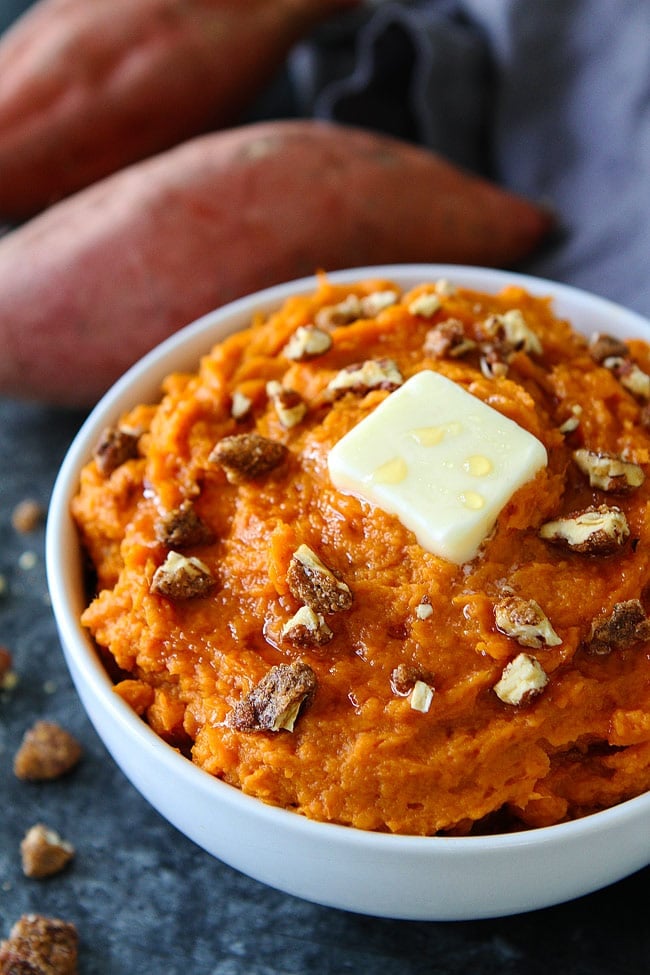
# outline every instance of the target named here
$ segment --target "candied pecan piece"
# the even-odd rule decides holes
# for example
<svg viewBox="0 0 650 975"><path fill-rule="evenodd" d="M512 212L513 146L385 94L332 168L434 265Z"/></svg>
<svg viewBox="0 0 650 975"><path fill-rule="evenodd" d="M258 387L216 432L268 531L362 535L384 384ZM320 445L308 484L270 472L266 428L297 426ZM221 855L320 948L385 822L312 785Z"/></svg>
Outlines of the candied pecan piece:
<svg viewBox="0 0 650 975"><path fill-rule="evenodd" d="M164 563L157 568L153 576L150 587L150 591L174 600L184 600L206 595L214 588L216 581L209 568L203 561L195 557L188 557L174 551L170 551Z"/></svg>
<svg viewBox="0 0 650 975"><path fill-rule="evenodd" d="M594 333L591 338L589 344L589 352L591 357L595 362L600 363L609 358L625 358L629 356L629 351L626 345L619 339L605 333Z"/></svg>
<svg viewBox="0 0 650 975"><path fill-rule="evenodd" d="M287 582L292 595L306 604L318 614L334 613L349 609L352 604L353 598L351 590L338 574L325 565L309 546L302 544L294 552L287 571Z"/></svg>
<svg viewBox="0 0 650 975"><path fill-rule="evenodd" d="M441 307L441 300L438 294L431 292L422 292L413 299L408 306L409 313L417 317L428 318L432 318L438 311Z"/></svg>
<svg viewBox="0 0 650 975"><path fill-rule="evenodd" d="M214 534L209 526L199 517L191 500L185 499L179 507L168 512L159 519L155 526L155 534L158 541L165 546L173 549L190 547L203 544L208 544L214 540Z"/></svg>
<svg viewBox="0 0 650 975"><path fill-rule="evenodd" d="M325 306L318 311L315 316L315 324L320 328L329 328L348 325L359 319L362 315L362 308L361 299L354 294L350 294L340 302L332 305Z"/></svg>
<svg viewBox="0 0 650 975"><path fill-rule="evenodd" d="M329 391L339 395L348 392L364 394L371 389L381 389L391 391L402 385L403 378L399 369L394 361L388 358L373 360L367 360L361 363L354 363L341 370L330 382L327 387Z"/></svg>
<svg viewBox="0 0 650 975"><path fill-rule="evenodd" d="M232 395L231 400L231 407L230 414L233 419L238 420L242 420L249 414L253 404L252 399L241 391L235 390Z"/></svg>
<svg viewBox="0 0 650 975"><path fill-rule="evenodd" d="M322 614L315 612L309 605L303 605L285 624L282 629L282 638L287 640L293 644L304 648L324 645L332 639L333 633L327 624Z"/></svg>
<svg viewBox="0 0 650 975"><path fill-rule="evenodd" d="M37 823L28 830L23 839L20 846L23 872L27 877L40 878L51 876L63 870L74 856L74 848L70 843L63 839L53 830L41 823Z"/></svg>
<svg viewBox="0 0 650 975"><path fill-rule="evenodd" d="M14 772L19 779L31 781L44 781L59 778L73 769L81 758L82 750L77 740L66 730L54 722L39 720L25 734L14 760Z"/></svg>
<svg viewBox="0 0 650 975"><path fill-rule="evenodd" d="M118 427L111 427L105 429L94 449L93 456L98 469L102 475L108 476L125 462L138 456L138 445L139 439L138 435Z"/></svg>
<svg viewBox="0 0 650 975"><path fill-rule="evenodd" d="M428 712L434 696L433 678L430 673L417 666L411 664L401 663L392 670L390 681L391 688L394 694L401 697L410 696L411 709L425 713Z"/></svg>
<svg viewBox="0 0 650 975"><path fill-rule="evenodd" d="M621 458L614 455L592 451L582 448L574 451L573 456L575 463L582 472L588 476L590 486L607 492L626 493L639 487L643 484L645 477L643 470L638 464L625 461Z"/></svg>
<svg viewBox="0 0 650 975"><path fill-rule="evenodd" d="M488 379L492 379L504 377L508 374L508 362L502 350L498 346L487 344L481 346L482 350L482 354L479 361L481 372Z"/></svg>
<svg viewBox="0 0 650 975"><path fill-rule="evenodd" d="M488 339L496 342L502 347L504 352L509 353L516 351L523 351L529 354L541 355L544 351L537 335L528 325L520 309L513 309L501 314L490 315L481 325L481 331Z"/></svg>
<svg viewBox="0 0 650 975"><path fill-rule="evenodd" d="M542 667L534 657L522 652L506 665L498 682L494 686L494 690L500 700L505 703L517 706L538 695L544 688L548 682L548 678Z"/></svg>
<svg viewBox="0 0 650 975"><path fill-rule="evenodd" d="M379 315L383 310L396 304L399 300L399 293L392 289L385 289L372 292L361 299L361 313L364 318L373 318Z"/></svg>
<svg viewBox="0 0 650 975"><path fill-rule="evenodd" d="M260 478L281 465L288 455L288 448L278 441L269 439L255 432L227 436L217 443L209 457L210 462L215 462L223 468L229 481L235 484Z"/></svg>
<svg viewBox="0 0 650 975"><path fill-rule="evenodd" d="M457 319L448 319L441 322L429 330L425 337L423 348L425 354L438 358L443 358L447 356L454 358L459 358L476 347L476 343L466 336L463 323Z"/></svg>
<svg viewBox="0 0 650 975"><path fill-rule="evenodd" d="M280 422L285 429L290 429L300 423L307 411L307 406L299 393L294 390L283 387L279 382L274 381L267 383L267 392Z"/></svg>
<svg viewBox="0 0 650 975"><path fill-rule="evenodd" d="M539 530L540 537L550 542L562 545L579 554L596 555L610 554L620 548L629 536L629 528L625 515L618 507L601 505L586 508L542 525Z"/></svg>
<svg viewBox="0 0 650 975"><path fill-rule="evenodd" d="M626 649L638 642L650 640L650 622L642 605L637 598L616 603L609 617L597 620L593 623L588 646L591 651L598 654L607 654L613 650Z"/></svg>
<svg viewBox="0 0 650 975"><path fill-rule="evenodd" d="M557 646L562 642L548 618L536 601L516 596L505 596L498 601L494 607L495 622L498 630L517 641L522 646L535 649L545 646Z"/></svg>
<svg viewBox="0 0 650 975"><path fill-rule="evenodd" d="M634 396L642 400L650 400L650 376L645 372L631 359L614 356L605 359L601 364L613 373L624 388Z"/></svg>
<svg viewBox="0 0 650 975"><path fill-rule="evenodd" d="M317 325L309 324L297 328L283 349L282 354L287 358L294 361L306 361L322 355L331 348L333 341L330 333Z"/></svg>
<svg viewBox="0 0 650 975"><path fill-rule="evenodd" d="M314 694L317 683L315 674L311 667L300 660L288 664L280 664L272 667L256 686L232 709L226 720L229 726L242 731L266 730L276 732L282 729L293 731L296 719L302 706Z"/></svg>
<svg viewBox="0 0 650 975"><path fill-rule="evenodd" d="M25 914L13 926L8 939L0 943L0 975L77 975L78 945L78 934L74 924L55 918L50 918L35 914Z"/></svg>

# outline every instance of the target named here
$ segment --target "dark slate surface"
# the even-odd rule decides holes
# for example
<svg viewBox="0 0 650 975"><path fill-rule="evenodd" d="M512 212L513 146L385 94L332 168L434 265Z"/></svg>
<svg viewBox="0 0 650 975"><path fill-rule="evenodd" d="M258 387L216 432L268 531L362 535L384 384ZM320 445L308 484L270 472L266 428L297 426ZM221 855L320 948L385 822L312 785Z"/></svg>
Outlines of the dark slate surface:
<svg viewBox="0 0 650 975"><path fill-rule="evenodd" d="M551 970L567 975L636 975L650 970L650 927L646 920L650 870L646 870L601 892L546 910L503 919L450 923L403 922L364 917L314 905L267 888L211 858L171 827L142 799L116 767L86 718L67 672L47 597L44 562L44 529L23 536L12 529L11 514L18 501L30 496L47 505L58 466L83 417L78 414L0 400L0 570L7 588L0 600L0 642L11 649L20 683L11 691L0 692L0 937L23 912L38 912L75 921L81 937L80 972L84 975L187 975L291 975L371 972L375 975L519 975L546 975ZM26 728L40 717L60 722L77 736L84 748L83 762L67 778L47 784L28 784L13 777L12 759ZM27 879L22 873L18 844L28 827L39 820L59 831L76 846L76 857L66 872L46 880Z"/></svg>

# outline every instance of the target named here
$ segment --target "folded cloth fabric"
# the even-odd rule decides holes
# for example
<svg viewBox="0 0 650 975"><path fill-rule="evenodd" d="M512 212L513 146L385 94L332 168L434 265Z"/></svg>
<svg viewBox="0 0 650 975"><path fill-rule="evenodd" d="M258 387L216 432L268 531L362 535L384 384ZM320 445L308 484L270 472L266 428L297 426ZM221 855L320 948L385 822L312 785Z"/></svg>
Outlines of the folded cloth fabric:
<svg viewBox="0 0 650 975"><path fill-rule="evenodd" d="M370 5L357 14L330 24L296 51L290 65L304 114L376 128L427 146L530 197L548 202L558 213L563 229L554 244L527 265L526 270L592 290L650 315L650 191L650 4L645 0L464 0L414 0Z"/></svg>

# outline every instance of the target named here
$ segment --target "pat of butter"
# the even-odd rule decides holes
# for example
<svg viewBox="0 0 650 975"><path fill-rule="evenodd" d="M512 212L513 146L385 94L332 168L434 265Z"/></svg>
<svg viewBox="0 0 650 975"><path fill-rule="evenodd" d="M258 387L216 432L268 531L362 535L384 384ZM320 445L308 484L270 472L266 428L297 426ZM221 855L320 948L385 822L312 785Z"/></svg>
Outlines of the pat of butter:
<svg viewBox="0 0 650 975"><path fill-rule="evenodd" d="M547 464L547 452L540 440L447 378L432 371L421 371L401 386L341 439L329 453L328 463L331 480L340 491L353 494L398 517L404 526L414 532L419 544L429 551L459 565L473 558L491 531L500 512L513 494Z"/></svg>

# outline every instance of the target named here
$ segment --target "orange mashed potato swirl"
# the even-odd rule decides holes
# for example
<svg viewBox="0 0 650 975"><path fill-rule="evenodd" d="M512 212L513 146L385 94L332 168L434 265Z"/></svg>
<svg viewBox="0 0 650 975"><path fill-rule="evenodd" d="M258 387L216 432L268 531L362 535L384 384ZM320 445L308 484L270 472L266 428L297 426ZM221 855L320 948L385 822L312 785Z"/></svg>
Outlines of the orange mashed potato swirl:
<svg viewBox="0 0 650 975"><path fill-rule="evenodd" d="M120 693L160 736L207 772L253 796L312 818L372 830L425 835L495 831L555 824L611 806L650 789L650 624L645 616L650 576L650 437L648 415L650 350L643 342L589 341L553 314L551 303L512 286L495 296L429 282L405 294L387 280L338 286L322 276L313 295L292 298L278 311L223 341L205 356L196 375L171 375L158 404L137 406L109 433L83 472L72 512L94 569L92 599L83 615ZM328 475L327 452L400 383L422 369L440 372L538 438L548 450L548 465L510 498L476 558L458 566L424 550L396 517L334 487ZM584 530L580 519L589 511L598 523ZM363 362L380 367L355 375Z"/></svg>

